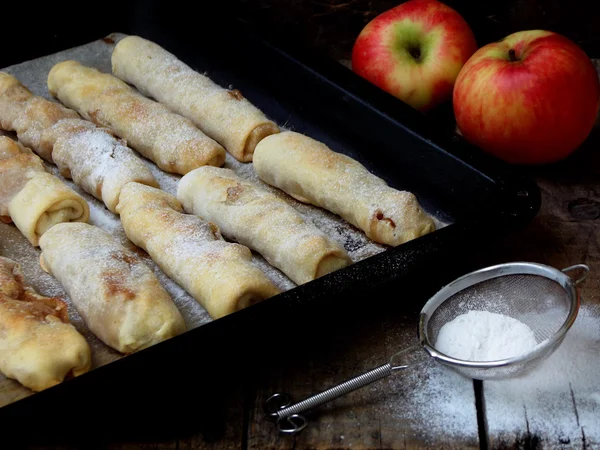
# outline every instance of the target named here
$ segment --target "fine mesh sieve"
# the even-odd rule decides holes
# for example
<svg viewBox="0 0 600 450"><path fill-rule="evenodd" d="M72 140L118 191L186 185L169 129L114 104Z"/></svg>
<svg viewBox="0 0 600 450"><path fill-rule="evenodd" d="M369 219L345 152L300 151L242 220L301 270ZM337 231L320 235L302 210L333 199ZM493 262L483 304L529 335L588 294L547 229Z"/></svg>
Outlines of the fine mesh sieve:
<svg viewBox="0 0 600 450"><path fill-rule="evenodd" d="M539 264L520 262L494 266L465 275L446 286L429 300L420 313L419 326L420 343L432 358L468 377L476 379L489 379L510 377L529 369L542 359L550 354L559 346L575 319L579 309L580 299L575 286L585 278L589 269L583 265L572 266L561 271L551 267ZM486 311L511 317L525 324L531 328L538 344L531 352L503 360L479 362L456 359L437 351L435 345L439 331L443 325L470 310ZM575 281L565 273L577 269L585 271L585 275Z"/></svg>
<svg viewBox="0 0 600 450"><path fill-rule="evenodd" d="M576 286L584 280L590 268L580 264L560 270L541 264L525 262L516 262L488 267L462 276L444 287L427 302L420 312L418 330L420 345L403 350L393 355L389 362L361 375L292 405L288 394L274 394L264 403L268 418L278 424L281 433L296 433L305 428L308 422L300 413L311 409L390 375L395 371L414 366L430 358L468 377L475 379L489 379L510 377L532 368L541 360L549 355L560 345L576 318L580 304L580 299ZM505 359L493 361L470 361L454 358L436 350L435 343L442 326L459 316L473 310L492 312L513 318L525 324L533 331L537 344L530 352ZM566 274L575 270L583 271L581 277L575 280Z"/></svg>

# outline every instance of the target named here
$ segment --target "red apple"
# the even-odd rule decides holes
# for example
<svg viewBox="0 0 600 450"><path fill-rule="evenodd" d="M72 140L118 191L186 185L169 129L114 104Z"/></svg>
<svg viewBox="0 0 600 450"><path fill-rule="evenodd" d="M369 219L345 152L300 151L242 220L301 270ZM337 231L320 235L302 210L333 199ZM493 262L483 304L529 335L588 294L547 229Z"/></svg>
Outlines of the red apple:
<svg viewBox="0 0 600 450"><path fill-rule="evenodd" d="M428 110L451 97L453 86L460 69L477 48L473 33L462 17L453 9L435 0L410 0L377 16L362 30L353 47L352 60L352 68L356 73L417 109L423 111Z"/></svg>
<svg viewBox="0 0 600 450"><path fill-rule="evenodd" d="M600 85L596 71L590 60L578 46L563 36L551 32L536 30L515 33L498 42L487 45L478 50L465 65L458 76L453 95L453 105L458 127L466 139L484 150L512 163L529 164L540 164L554 162L566 157L584 141L593 127L600 99Z"/></svg>

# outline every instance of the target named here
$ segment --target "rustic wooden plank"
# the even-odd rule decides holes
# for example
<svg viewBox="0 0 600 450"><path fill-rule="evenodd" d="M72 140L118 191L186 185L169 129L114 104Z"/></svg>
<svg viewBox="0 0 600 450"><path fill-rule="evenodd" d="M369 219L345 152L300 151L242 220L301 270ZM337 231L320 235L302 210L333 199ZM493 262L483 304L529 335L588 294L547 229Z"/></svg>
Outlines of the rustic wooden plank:
<svg viewBox="0 0 600 450"><path fill-rule="evenodd" d="M266 398L276 391L291 393L296 401L385 363L398 350L417 344L416 333L416 313L404 316L397 315L367 324L350 335L332 337L331 349L312 356L309 360L293 362L276 371L257 388L254 406L251 411L248 438L248 449L282 449L301 448L320 449L343 448L363 449L380 448L479 448L477 423L472 382L431 363L402 372L336 400L308 415L310 422L308 428L295 437L283 436L277 433L273 425L264 419L263 404ZM354 345L344 345L343 341L350 342Z"/></svg>
<svg viewBox="0 0 600 450"><path fill-rule="evenodd" d="M110 420L110 413L105 421L98 421L95 417L92 431L82 435L74 436L69 427L69 421L63 418L56 418L56 424L64 429L64 437L60 441L44 442L42 436L37 435L35 446L24 436L22 447L6 446L4 441L0 437L0 449L23 450L129 450L137 449L152 450L231 450L243 448L245 436L244 424L245 420L247 383L243 380L232 381L233 377L223 374L227 389L220 386L211 393L196 391L194 386L190 386L190 394L186 397L188 407L175 409L158 405L153 411L157 419L149 424L141 421L140 417L133 415L127 423L116 423ZM169 386L157 386L156 389L168 390ZM126 403L117 407L127 408Z"/></svg>
<svg viewBox="0 0 600 450"><path fill-rule="evenodd" d="M592 271L582 287L583 304L582 312L560 348L534 371L518 380L484 381L485 410L490 448L594 448L600 444L600 396L596 380L600 371L600 270L600 229L597 224L600 213L600 183L597 178L600 171L600 155L596 152L600 141L600 133L596 130L581 149L567 161L555 166L534 170L543 195L543 208L530 226L500 243L498 249L482 258L487 263L517 260L536 261L560 268L579 263L586 263Z"/></svg>

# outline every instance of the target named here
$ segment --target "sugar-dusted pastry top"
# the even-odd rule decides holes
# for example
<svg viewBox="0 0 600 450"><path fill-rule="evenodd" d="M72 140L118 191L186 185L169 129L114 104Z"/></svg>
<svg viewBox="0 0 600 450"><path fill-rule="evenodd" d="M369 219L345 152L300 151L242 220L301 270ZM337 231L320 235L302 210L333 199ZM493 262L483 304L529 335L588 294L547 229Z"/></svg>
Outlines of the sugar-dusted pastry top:
<svg viewBox="0 0 600 450"><path fill-rule="evenodd" d="M166 107L139 94L124 82L113 76L83 65L75 61L64 61L54 66L48 76L48 90L63 103L79 112L83 117L99 125L109 128L118 136L126 140L127 144L168 172L184 174L198 167L209 165L221 166L225 159L225 151L222 146L201 132L190 120L172 112Z"/></svg>
<svg viewBox="0 0 600 450"><path fill-rule="evenodd" d="M111 212L115 212L121 191L127 183L137 182L158 188L158 184L147 165L129 148L120 140L115 137L106 129L100 128L89 122L81 120L64 120L55 125L55 131L58 136L54 146L53 158L62 175L68 178L72 178L75 183L104 203Z"/></svg>
<svg viewBox="0 0 600 450"><path fill-rule="evenodd" d="M262 254L269 263L281 270L296 283L302 284L350 264L351 260L342 246L331 239L279 197L255 184L238 177L232 170L223 168L203 167L193 171L183 177L178 188L178 197L187 212L194 214L217 224L225 236L245 245Z"/></svg>
<svg viewBox="0 0 600 450"><path fill-rule="evenodd" d="M193 215L185 214L181 205L176 198L161 190L135 183L130 183L123 189L117 210L120 215L124 230L129 238L137 245L145 249L160 268L187 291L205 308L212 318L218 318L279 293L279 289L260 269L253 264L250 250L242 245L224 241L215 225Z"/></svg>
<svg viewBox="0 0 600 450"><path fill-rule="evenodd" d="M120 191L125 184L133 181L154 186L159 186L146 164L122 141L115 137L109 129L99 127L90 122L81 119L77 113L62 106L34 95L14 77L0 72L0 126L6 130L15 131L22 141L31 143L32 150L50 162L54 162L59 168L62 175L73 180L86 191L105 203L109 210L114 212L117 204Z"/></svg>
<svg viewBox="0 0 600 450"><path fill-rule="evenodd" d="M33 246L37 246L41 235L57 223L66 222L87 222L89 218L89 207L86 201L78 194L66 185L58 178L46 171L41 159L26 148L5 136L0 136L0 215L4 222L14 222L17 227Z"/></svg>
<svg viewBox="0 0 600 450"><path fill-rule="evenodd" d="M168 339L185 331L184 320L177 308L152 271L137 254L121 245L115 238L103 230L94 226L80 223L65 223L54 226L40 238L41 255L40 262L43 269L58 279L89 329L106 344L123 353L131 353Z"/></svg>
<svg viewBox="0 0 600 450"><path fill-rule="evenodd" d="M371 173L359 162L345 155L333 151L324 144L300 133L288 131L267 137L258 144L254 156L254 167L261 180L284 191L299 201L319 206L339 215L353 225L364 231L368 237L379 243L396 246L433 231L435 227L434 222L421 207L415 195L406 191L400 191L388 186L385 181Z"/></svg>
<svg viewBox="0 0 600 450"><path fill-rule="evenodd" d="M112 55L112 68L114 75L136 86L141 92L154 98L164 104L172 110L190 119L209 136L219 142L238 160L244 162L252 161L253 152L258 142L267 136L278 132L279 128L241 94L239 90L224 89L206 76L195 71L175 56L155 43L137 36L129 36L120 41L116 46Z"/></svg>
<svg viewBox="0 0 600 450"><path fill-rule="evenodd" d="M7 136L0 136L0 161L8 159L21 154L33 154L33 152L27 147L17 141L12 139Z"/></svg>
<svg viewBox="0 0 600 450"><path fill-rule="evenodd" d="M76 112L56 103L34 95L16 78L6 73L0 72L0 127L5 130L15 131L22 144L32 149L41 157L47 161L52 162L52 150L56 137L50 128L62 119L75 119L80 118Z"/></svg>
<svg viewBox="0 0 600 450"><path fill-rule="evenodd" d="M45 297L36 293L34 289L26 285L20 266L14 261L0 256L0 372L10 378L15 379L25 386L37 392L60 383L67 377L80 375L90 370L91 360L91 351L85 339L69 322L66 303L59 298Z"/></svg>

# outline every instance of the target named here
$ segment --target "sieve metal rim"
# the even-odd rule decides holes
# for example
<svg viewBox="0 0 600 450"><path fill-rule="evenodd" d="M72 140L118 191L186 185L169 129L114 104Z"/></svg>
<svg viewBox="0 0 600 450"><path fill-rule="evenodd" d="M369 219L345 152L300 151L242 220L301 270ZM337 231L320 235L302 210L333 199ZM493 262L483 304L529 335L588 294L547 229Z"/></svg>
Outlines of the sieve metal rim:
<svg viewBox="0 0 600 450"><path fill-rule="evenodd" d="M487 369L511 366L534 359L542 355L550 348L562 340L576 319L580 305L580 298L576 286L580 280L575 281L564 272L573 268L584 268L588 270L587 266L579 265L567 268L562 271L547 265L529 262L513 262L491 266L471 272L460 277L443 287L425 304L420 313L418 331L420 344L432 358L443 364L474 369ZM428 323L434 311L446 300L458 292L478 283L507 275L537 275L553 280L566 290L571 300L568 315L558 331L550 338L537 345L531 352L516 357L492 361L471 361L454 358L436 350L428 335L427 330Z"/></svg>

